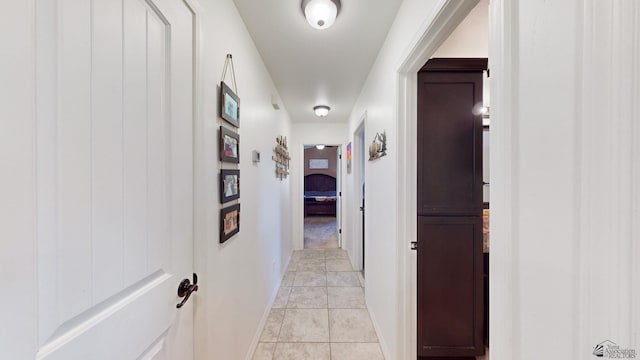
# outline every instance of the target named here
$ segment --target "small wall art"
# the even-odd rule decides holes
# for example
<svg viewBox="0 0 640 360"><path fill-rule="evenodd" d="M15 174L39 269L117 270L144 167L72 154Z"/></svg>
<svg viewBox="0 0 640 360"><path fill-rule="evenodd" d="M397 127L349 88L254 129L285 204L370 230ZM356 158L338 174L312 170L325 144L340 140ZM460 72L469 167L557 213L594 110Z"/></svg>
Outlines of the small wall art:
<svg viewBox="0 0 640 360"><path fill-rule="evenodd" d="M347 145L346 155L346 159L347 173L351 173L352 161L352 145L350 141Z"/></svg>
<svg viewBox="0 0 640 360"><path fill-rule="evenodd" d="M240 170L230 169L222 169L220 173L220 202L225 203L234 200L239 199L240 195Z"/></svg>
<svg viewBox="0 0 640 360"><path fill-rule="evenodd" d="M240 127L240 99L223 80L220 85L220 105L220 115L222 119L223 119L235 127Z"/></svg>
<svg viewBox="0 0 640 360"><path fill-rule="evenodd" d="M272 158L275 162L275 169L276 177L281 180L286 179L289 174L289 165L291 159L288 150L287 142L287 138L279 135L276 139L276 146L274 149L274 155Z"/></svg>
<svg viewBox="0 0 640 360"><path fill-rule="evenodd" d="M310 159L309 162L309 169L328 169L329 167L329 160L327 159Z"/></svg>
<svg viewBox="0 0 640 360"><path fill-rule="evenodd" d="M375 160L387 155L386 140L386 130L381 133L376 133L372 143L369 148L369 154L370 156L368 160L371 161Z"/></svg>
<svg viewBox="0 0 640 360"><path fill-rule="evenodd" d="M220 216L220 237L219 242L223 243L239 232L240 228L240 204L237 204L221 209Z"/></svg>
<svg viewBox="0 0 640 360"><path fill-rule="evenodd" d="M239 134L236 133L220 125L220 137L219 141L220 145L220 160L223 162L235 163L239 163Z"/></svg>

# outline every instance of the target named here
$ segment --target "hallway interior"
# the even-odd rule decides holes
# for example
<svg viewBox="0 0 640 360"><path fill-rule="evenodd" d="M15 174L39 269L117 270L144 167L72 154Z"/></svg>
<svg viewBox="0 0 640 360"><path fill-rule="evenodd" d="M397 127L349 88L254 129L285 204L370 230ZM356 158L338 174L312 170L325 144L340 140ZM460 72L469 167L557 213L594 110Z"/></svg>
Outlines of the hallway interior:
<svg viewBox="0 0 640 360"><path fill-rule="evenodd" d="M319 360L373 360L384 359L378 342L378 338L365 303L363 283L359 273L354 271L346 251L339 249L310 249L294 252L290 263L261 335L259 344L253 356L254 360L308 359Z"/></svg>
<svg viewBox="0 0 640 360"><path fill-rule="evenodd" d="M0 359L162 360L335 359L411 360L474 357L486 345L461 327L481 326L480 315L490 323L491 355L495 359L594 359L596 349L640 352L640 103L640 1L520 0L135 0L47 1L4 1L0 17L0 41L3 45L0 147L3 180L0 189L0 279L4 285ZM474 116L491 146L470 155L431 129L432 142L418 140L419 74L431 59L489 59L482 89L459 80L460 91L482 96L482 100L456 107L463 118ZM462 239L472 232L482 241L479 213L417 206L418 195L429 189L434 200L450 196L466 201L455 186L493 189L482 202L490 205L490 266L485 269L486 287L455 286L451 278L464 282L482 271L482 242ZM417 179L421 172L437 177L434 167L417 165L425 154L440 158L434 164L450 165L432 143L469 165L487 153L486 177L469 182L455 176L440 176L441 189ZM305 210L305 170L323 170L336 157L335 212ZM324 30L308 7L310 3L340 4ZM419 319L432 327L439 316L442 326L429 334L433 347L418 344ZM319 154L305 160L305 149L323 147L340 149L338 157ZM420 291L421 273L439 281L433 292ZM455 98L449 85L426 95L448 101ZM439 123L452 125L433 107L424 107ZM491 296L475 306L462 306L486 293ZM452 126L444 134L453 137L463 134ZM418 252L440 262L418 261ZM322 240L311 241L305 225ZM465 223L452 217L475 217Z"/></svg>

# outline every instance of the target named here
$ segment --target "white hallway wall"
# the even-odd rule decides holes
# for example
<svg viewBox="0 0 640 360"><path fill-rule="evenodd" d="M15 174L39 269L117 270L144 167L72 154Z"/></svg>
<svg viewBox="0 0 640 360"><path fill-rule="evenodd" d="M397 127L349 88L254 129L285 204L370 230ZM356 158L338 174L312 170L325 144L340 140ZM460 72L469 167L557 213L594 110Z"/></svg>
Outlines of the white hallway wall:
<svg viewBox="0 0 640 360"><path fill-rule="evenodd" d="M275 167L271 157L277 136L282 135L291 138L291 124L286 108L281 104L281 110L275 111L271 104L271 94L277 94L274 84L232 0L199 0L200 8L200 101L199 108L200 118L196 127L197 144L195 149L197 158L196 231L195 262L202 284L196 298L196 357L203 359L243 359L250 356L261 330L261 323L277 290L291 253L291 236L290 180L279 181L275 176ZM232 54L241 102L240 153L241 189L241 232L223 244L219 244L218 129L221 121L218 116L218 88L227 52ZM262 161L257 164L252 163L252 150L261 151ZM232 84L229 70L226 82Z"/></svg>
<svg viewBox="0 0 640 360"><path fill-rule="evenodd" d="M489 21L488 17L489 5L489 0L480 0L478 3L457 27L434 53L431 58L461 57L488 57L489 33Z"/></svg>
<svg viewBox="0 0 640 360"><path fill-rule="evenodd" d="M291 197L292 240L294 249L302 249L304 244L304 204L303 200L304 184L304 145L322 144L331 145L340 145L343 158L340 164L344 180L346 172L346 142L348 125L345 123L294 123L292 127L292 137L289 138L289 150L292 158L290 171L291 173L290 179L292 188ZM344 216L346 207L346 201L343 198L341 209ZM343 244L348 241L343 229ZM345 184L343 180L342 185L342 190L344 195ZM343 224L347 221L343 215Z"/></svg>

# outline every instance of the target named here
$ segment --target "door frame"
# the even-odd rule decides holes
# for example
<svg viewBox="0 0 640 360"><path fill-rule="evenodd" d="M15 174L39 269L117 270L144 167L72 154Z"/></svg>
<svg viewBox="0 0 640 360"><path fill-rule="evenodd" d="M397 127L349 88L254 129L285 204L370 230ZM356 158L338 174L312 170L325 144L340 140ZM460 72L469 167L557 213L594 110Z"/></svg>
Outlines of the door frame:
<svg viewBox="0 0 640 360"><path fill-rule="evenodd" d="M364 180L364 174L362 170L367 162L362 160L365 155L360 156L360 149L365 147L367 114L365 110L358 125L353 133L353 144L352 152L359 155L352 158L352 171L354 176L352 186L352 197L353 199L351 213L354 219L353 223L354 225L352 234L353 244L351 247L352 264L357 264L356 269L364 272L364 256L363 235L362 215L360 210L361 200L364 195L362 192L361 185ZM362 141L358 135L362 134Z"/></svg>
<svg viewBox="0 0 640 360"><path fill-rule="evenodd" d="M397 167L398 181L396 221L397 225L397 256L398 270L397 274L399 315L397 334L400 341L396 358L417 359L417 256L410 248L411 241L417 241L417 204L415 200L417 196L417 141L414 137L417 130L417 73L441 45L477 4L479 0L469 1L441 0L437 6L438 10L423 23L416 37L400 59L400 65L396 68L398 100L396 130L398 137L398 148ZM492 29L500 18L503 0L491 1ZM494 110L498 97L492 97L492 116L495 120L501 116L502 112ZM490 319L493 325L492 329L502 328L508 320L505 316L502 323L497 323L498 319ZM494 47L503 40L502 36L492 40ZM500 172L492 169L492 176L502 176ZM505 277L491 281L493 287L497 281L504 281ZM489 337L495 342L497 337L493 334ZM496 162L492 162L492 167L497 167ZM495 50L491 53L498 55ZM494 213L491 220L495 220Z"/></svg>
<svg viewBox="0 0 640 360"><path fill-rule="evenodd" d="M344 181L342 168L344 159L341 158L342 154L343 145L339 143L303 142L300 146L300 157L302 164L299 176L300 182L299 190L300 212L300 223L301 235L297 241L298 247L294 246L294 250L299 249L304 250L304 218L304 201L303 197L304 193L305 175L304 176L305 164L305 146L323 144L326 146L336 147L338 159L336 165L336 191L338 195L338 198L336 202L336 230L338 233L338 249L343 249L343 234L341 233L342 219L344 217L344 213L343 209L338 207L342 206L342 192Z"/></svg>

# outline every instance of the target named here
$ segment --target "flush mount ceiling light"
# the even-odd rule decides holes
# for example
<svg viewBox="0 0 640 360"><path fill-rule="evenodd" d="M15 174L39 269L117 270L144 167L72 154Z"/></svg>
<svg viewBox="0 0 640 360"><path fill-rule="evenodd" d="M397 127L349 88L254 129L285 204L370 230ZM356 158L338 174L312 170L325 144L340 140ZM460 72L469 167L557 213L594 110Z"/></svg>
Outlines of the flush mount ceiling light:
<svg viewBox="0 0 640 360"><path fill-rule="evenodd" d="M330 110L330 107L325 105L318 105L313 108L314 111L317 117L323 117L327 116Z"/></svg>
<svg viewBox="0 0 640 360"><path fill-rule="evenodd" d="M316 148L319 150L323 150L325 147L325 145L316 145Z"/></svg>
<svg viewBox="0 0 640 360"><path fill-rule="evenodd" d="M341 6L340 0L302 0L302 10L308 22L313 28L321 30L331 27L334 23Z"/></svg>

